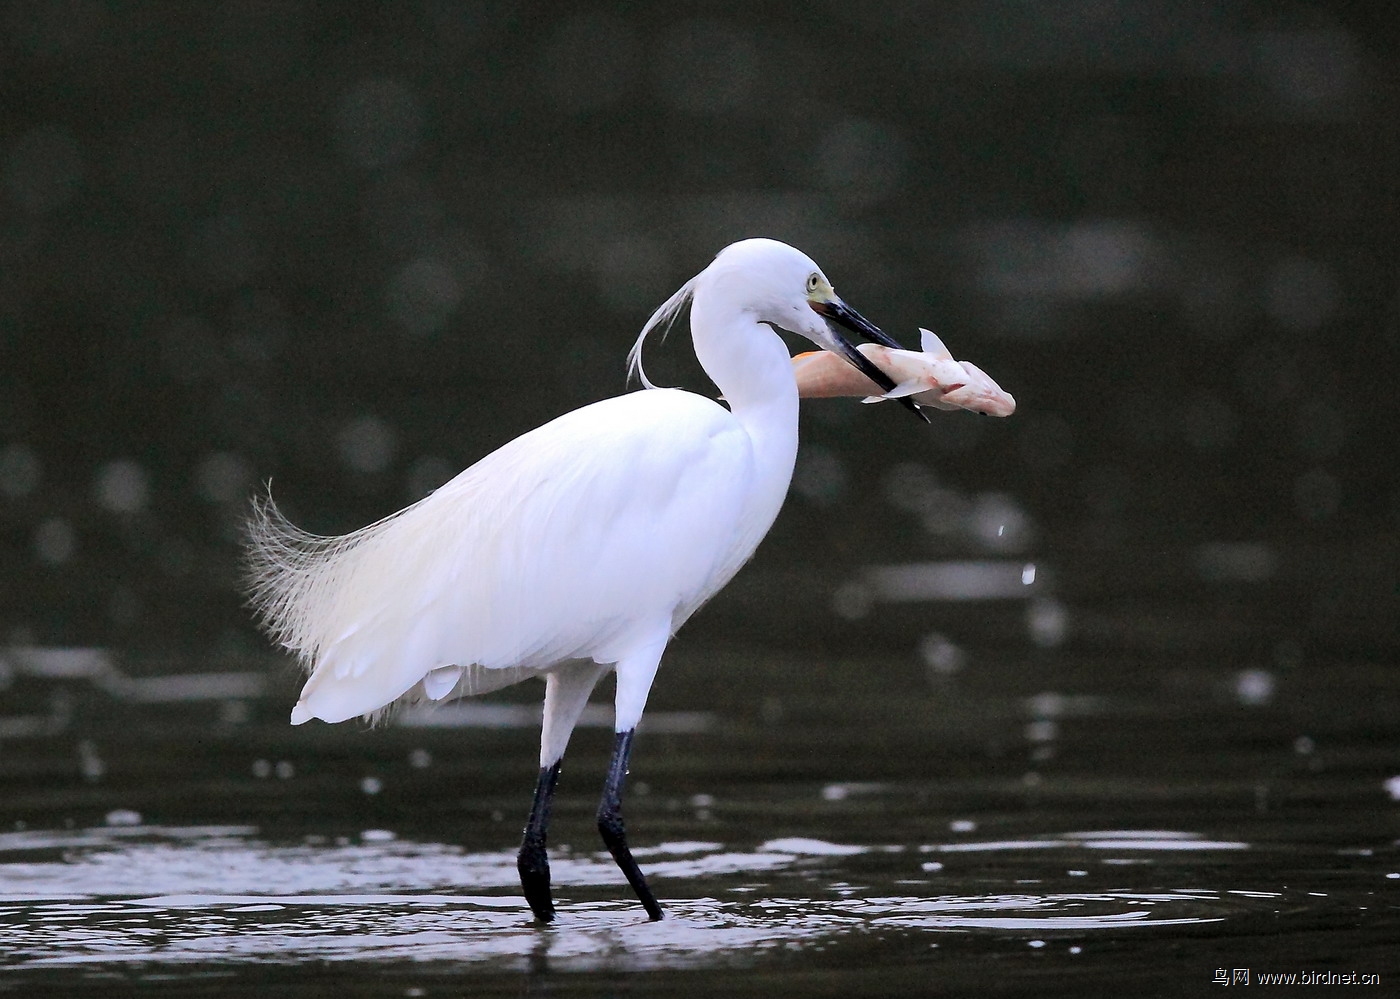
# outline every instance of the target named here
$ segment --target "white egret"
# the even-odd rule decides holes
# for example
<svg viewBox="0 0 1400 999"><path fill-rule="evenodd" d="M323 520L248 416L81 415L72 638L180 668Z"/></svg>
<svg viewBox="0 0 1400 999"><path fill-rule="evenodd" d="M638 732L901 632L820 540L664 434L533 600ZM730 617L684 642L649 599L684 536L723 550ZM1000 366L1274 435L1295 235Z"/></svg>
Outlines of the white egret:
<svg viewBox="0 0 1400 999"><path fill-rule="evenodd" d="M257 505L250 527L250 597L268 631L299 658L310 675L291 714L292 724L380 716L399 703L484 693L538 675L546 680L539 775L517 862L524 894L538 921L554 918L546 844L551 801L568 739L596 682L610 670L616 674L614 750L596 820L603 840L652 920L663 915L627 845L620 804L634 734L663 652L674 632L749 559L775 519L789 487L798 443L798 393L788 352L776 330L791 331L839 354L887 392L896 385L841 334L837 325L893 347L900 346L842 302L820 269L804 253L771 239L748 239L729 246L650 316L628 358L648 389L584 406L523 435L476 463L420 502L346 537L314 537L287 523L269 499ZM648 333L672 323L688 301L695 354L729 406L687 391L655 388L642 370L641 350Z"/></svg>

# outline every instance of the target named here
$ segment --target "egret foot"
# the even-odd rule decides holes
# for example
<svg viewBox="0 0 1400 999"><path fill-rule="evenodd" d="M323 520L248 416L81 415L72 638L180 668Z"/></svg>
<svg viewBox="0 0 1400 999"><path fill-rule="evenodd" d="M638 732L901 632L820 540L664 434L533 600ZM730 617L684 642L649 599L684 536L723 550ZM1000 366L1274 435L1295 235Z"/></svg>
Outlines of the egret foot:
<svg viewBox="0 0 1400 999"><path fill-rule="evenodd" d="M525 829L517 860L517 866L524 895L537 920L542 923L551 923L555 914L551 893L549 864L546 848L546 837L553 796L562 761L557 761L551 766L540 770L531 811Z"/></svg>
<svg viewBox="0 0 1400 999"><path fill-rule="evenodd" d="M649 887L626 842L626 832L621 813L621 795L627 772L629 758L635 729L616 734L613 754L597 816L599 832L615 861L638 897L652 921L663 919L663 911Z"/></svg>

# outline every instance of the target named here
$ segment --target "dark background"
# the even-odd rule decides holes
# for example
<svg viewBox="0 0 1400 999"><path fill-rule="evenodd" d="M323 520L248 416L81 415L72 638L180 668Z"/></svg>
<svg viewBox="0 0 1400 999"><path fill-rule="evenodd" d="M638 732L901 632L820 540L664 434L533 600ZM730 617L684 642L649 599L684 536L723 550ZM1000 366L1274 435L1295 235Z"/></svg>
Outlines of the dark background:
<svg viewBox="0 0 1400 999"><path fill-rule="evenodd" d="M250 497L266 479L293 518L317 532L347 531L401 507L500 444L564 411L624 389L624 355L649 311L730 240L768 234L808 251L856 308L908 343L927 325L1016 396L1020 410L1006 422L938 412L927 428L896 408L838 400L807 405L794 495L755 564L691 629L749 626L788 646L829 633L777 627L786 611L824 618L830 587L862 563L984 553L1062 564L1087 605L1167 572L1190 601L1210 604L1214 582L1292 581L1291 601L1274 609L1281 640L1393 649L1396 594L1397 127L1396 30L1384 5L1116 0L1065 2L571 5L449 4L6 2L0 43L0 640L234 659L265 651L237 596L239 530ZM708 391L680 335L649 355L653 377Z"/></svg>

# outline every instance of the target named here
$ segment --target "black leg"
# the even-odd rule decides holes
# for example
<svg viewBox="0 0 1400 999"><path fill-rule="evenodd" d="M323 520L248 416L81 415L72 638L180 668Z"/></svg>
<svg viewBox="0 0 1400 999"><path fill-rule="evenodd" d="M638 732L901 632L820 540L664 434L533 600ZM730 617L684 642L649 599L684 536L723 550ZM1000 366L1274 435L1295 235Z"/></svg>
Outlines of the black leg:
<svg viewBox="0 0 1400 999"><path fill-rule="evenodd" d="M551 766L540 770L531 811L525 828L517 862L523 893L538 922L547 923L554 919L555 912L551 897L549 864L546 849L546 834L550 816L551 804L562 761L557 761Z"/></svg>
<svg viewBox="0 0 1400 999"><path fill-rule="evenodd" d="M650 889L627 844L625 828L621 814L621 796L628 769L628 761L635 729L616 734L613 754L607 779L597 815L599 831L605 844L652 920L660 920L663 915L662 909Z"/></svg>

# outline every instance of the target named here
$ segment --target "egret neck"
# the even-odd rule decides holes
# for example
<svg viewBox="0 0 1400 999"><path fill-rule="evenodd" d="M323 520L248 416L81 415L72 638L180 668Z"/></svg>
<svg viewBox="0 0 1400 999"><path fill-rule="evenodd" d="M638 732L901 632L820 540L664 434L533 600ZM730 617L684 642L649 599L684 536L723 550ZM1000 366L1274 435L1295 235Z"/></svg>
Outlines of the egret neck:
<svg viewBox="0 0 1400 999"><path fill-rule="evenodd" d="M699 287L691 307L692 340L697 359L726 400L732 413L750 438L754 460L755 488L747 502L755 517L747 522L760 538L768 531L781 508L791 480L798 444L798 393L788 350L781 337L749 310L719 307Z"/></svg>

